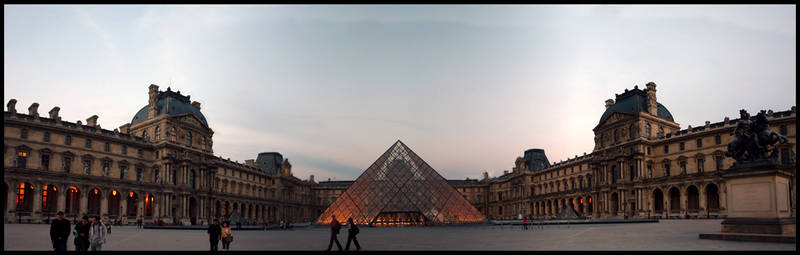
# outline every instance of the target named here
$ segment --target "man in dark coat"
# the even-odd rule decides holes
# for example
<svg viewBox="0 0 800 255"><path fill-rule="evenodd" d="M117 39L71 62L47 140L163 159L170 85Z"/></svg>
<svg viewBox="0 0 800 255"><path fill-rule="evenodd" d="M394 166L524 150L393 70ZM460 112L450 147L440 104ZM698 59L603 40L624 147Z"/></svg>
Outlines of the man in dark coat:
<svg viewBox="0 0 800 255"><path fill-rule="evenodd" d="M351 240L354 243L357 251L360 251L361 248L356 237L356 236L359 232L359 230L357 226L354 222L352 218L348 218L347 223L349 225L348 234L348 239L346 243L346 247L345 250L348 251L350 246Z"/></svg>
<svg viewBox="0 0 800 255"><path fill-rule="evenodd" d="M218 251L218 244L221 238L221 227L220 227L217 219L214 219L212 224L210 225L209 226L208 231L211 251Z"/></svg>
<svg viewBox="0 0 800 255"><path fill-rule="evenodd" d="M75 241L76 251L84 251L84 252L88 251L89 246L90 242L89 241L89 237L91 225L88 221L88 216L83 216L81 221L75 227Z"/></svg>
<svg viewBox="0 0 800 255"><path fill-rule="evenodd" d="M51 240L53 247L55 251L67 251L67 241L70 234L70 228L71 226L69 220L64 219L64 213L60 211L57 214L57 219L53 220L51 224L50 233Z"/></svg>
<svg viewBox="0 0 800 255"><path fill-rule="evenodd" d="M331 226L331 237L327 251L330 251L334 242L335 242L340 252L341 250L342 252L342 247L337 238L337 236L339 233L341 226L341 225L336 218L334 214L332 217Z"/></svg>

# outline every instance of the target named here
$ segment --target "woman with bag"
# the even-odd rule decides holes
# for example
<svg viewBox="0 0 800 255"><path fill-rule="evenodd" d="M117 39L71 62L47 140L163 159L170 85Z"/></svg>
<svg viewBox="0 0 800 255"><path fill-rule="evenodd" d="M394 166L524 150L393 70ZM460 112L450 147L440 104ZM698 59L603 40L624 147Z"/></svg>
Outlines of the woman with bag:
<svg viewBox="0 0 800 255"><path fill-rule="evenodd" d="M348 233L348 239L347 241L345 250L348 251L350 246L351 240L354 243L357 251L360 251L361 248L355 236L359 233L359 229L355 223L354 223L352 218L348 218L347 222L349 226Z"/></svg>
<svg viewBox="0 0 800 255"><path fill-rule="evenodd" d="M228 222L227 221L223 223L222 232L221 238L222 238L223 249L228 250L230 249L230 244L233 240L231 229Z"/></svg>

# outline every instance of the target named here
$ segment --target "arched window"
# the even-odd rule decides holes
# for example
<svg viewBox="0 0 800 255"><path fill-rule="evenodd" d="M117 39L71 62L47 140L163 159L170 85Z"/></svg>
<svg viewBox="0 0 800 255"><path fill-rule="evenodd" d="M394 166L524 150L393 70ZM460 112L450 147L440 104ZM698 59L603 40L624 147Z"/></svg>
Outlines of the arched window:
<svg viewBox="0 0 800 255"><path fill-rule="evenodd" d="M619 140L619 133L618 131L620 130L616 129L614 131L614 142L619 142L620 138Z"/></svg>
<svg viewBox="0 0 800 255"><path fill-rule="evenodd" d="M657 135L659 137L663 137L664 135L664 129L661 127L659 127Z"/></svg>
<svg viewBox="0 0 800 255"><path fill-rule="evenodd" d="M160 126L156 126L155 129L155 140L158 140L156 141L160 140Z"/></svg>
<svg viewBox="0 0 800 255"><path fill-rule="evenodd" d="M142 137L145 141L146 140L148 139L147 132L145 129L143 132L142 130Z"/></svg>
<svg viewBox="0 0 800 255"><path fill-rule="evenodd" d="M188 146L192 146L192 134L189 130L189 132L187 132L187 144Z"/></svg>
<svg viewBox="0 0 800 255"><path fill-rule="evenodd" d="M650 138L652 136L651 131L651 126L648 122L645 127L646 128L645 133L646 137Z"/></svg>
<svg viewBox="0 0 800 255"><path fill-rule="evenodd" d="M634 125L632 123L629 127L629 139L634 139L636 136L636 130Z"/></svg>
<svg viewBox="0 0 800 255"><path fill-rule="evenodd" d="M603 147L604 147L604 141L605 139L604 134L601 134L600 141L600 146Z"/></svg>

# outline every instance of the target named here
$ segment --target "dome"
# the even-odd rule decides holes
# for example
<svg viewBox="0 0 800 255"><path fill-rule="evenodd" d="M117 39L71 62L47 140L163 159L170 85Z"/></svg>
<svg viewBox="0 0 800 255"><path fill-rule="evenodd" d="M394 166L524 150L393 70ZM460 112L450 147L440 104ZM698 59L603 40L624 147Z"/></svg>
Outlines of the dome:
<svg viewBox="0 0 800 255"><path fill-rule="evenodd" d="M196 116L206 126L208 126L206 119L202 113L196 108L189 104L189 96L184 96L168 90L164 92L159 92L157 97L156 108L157 116L162 114L177 115L177 114L190 113ZM135 125L144 121L147 120L148 106L146 105L139 110L133 118L130 125Z"/></svg>
<svg viewBox="0 0 800 255"><path fill-rule="evenodd" d="M606 110L601 117L600 122L601 123L606 119L611 116L612 112L616 111L619 112L627 112L631 113L640 112L647 112L647 96L645 92L636 88L633 90L629 91L617 96L615 104L606 109ZM657 103L657 117L673 122L675 122L671 114L665 106L660 103Z"/></svg>

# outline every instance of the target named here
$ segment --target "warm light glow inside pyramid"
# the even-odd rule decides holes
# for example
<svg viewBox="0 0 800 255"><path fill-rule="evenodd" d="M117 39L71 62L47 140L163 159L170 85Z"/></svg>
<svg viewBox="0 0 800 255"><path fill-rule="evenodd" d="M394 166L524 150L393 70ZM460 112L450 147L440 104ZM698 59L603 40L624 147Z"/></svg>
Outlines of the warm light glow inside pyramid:
<svg viewBox="0 0 800 255"><path fill-rule="evenodd" d="M331 204L317 220L318 224L329 224L334 214L342 224L351 216L356 224L388 225L435 224L450 224L484 222L485 218L454 188L430 166L404 144L398 140L364 172L355 181L336 201Z"/></svg>

